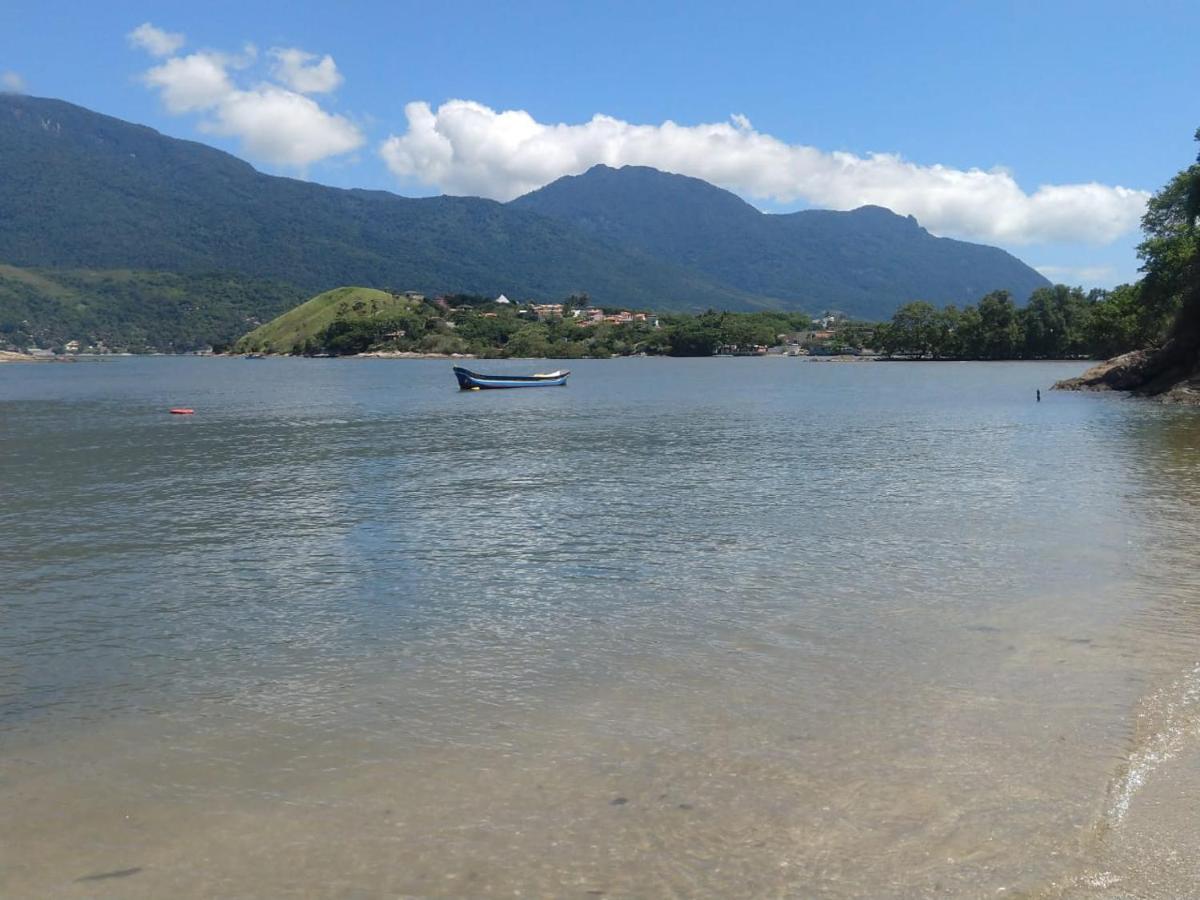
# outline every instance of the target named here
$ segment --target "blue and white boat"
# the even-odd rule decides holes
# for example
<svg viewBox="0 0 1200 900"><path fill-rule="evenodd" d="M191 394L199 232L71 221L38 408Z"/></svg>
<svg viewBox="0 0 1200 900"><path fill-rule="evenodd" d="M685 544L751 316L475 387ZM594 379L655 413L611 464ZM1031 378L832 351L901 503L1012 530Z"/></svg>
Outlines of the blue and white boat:
<svg viewBox="0 0 1200 900"><path fill-rule="evenodd" d="M456 365L453 369L461 390L497 389L554 386L565 386L569 371L561 370L550 373L543 373L525 376L519 375L489 375L476 373Z"/></svg>

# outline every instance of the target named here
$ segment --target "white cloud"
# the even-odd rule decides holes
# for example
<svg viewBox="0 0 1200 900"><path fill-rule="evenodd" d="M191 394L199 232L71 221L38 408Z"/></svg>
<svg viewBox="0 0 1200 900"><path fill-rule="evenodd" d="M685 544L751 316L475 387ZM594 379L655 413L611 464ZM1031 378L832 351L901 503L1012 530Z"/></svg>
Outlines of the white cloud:
<svg viewBox="0 0 1200 900"><path fill-rule="evenodd" d="M328 54L320 58L313 54L294 48L273 48L271 54L275 61L272 71L277 80L293 90L302 93L328 93L339 87L343 80L332 57Z"/></svg>
<svg viewBox="0 0 1200 900"><path fill-rule="evenodd" d="M272 85L266 85L247 91L235 91L221 100L212 119L200 124L203 131L240 138L251 157L301 169L318 160L348 152L360 146L364 139L359 129L343 117L326 112L312 98Z"/></svg>
<svg viewBox="0 0 1200 900"><path fill-rule="evenodd" d="M434 110L424 101L406 105L407 132L389 137L379 150L393 174L457 194L477 194L507 201L564 175L580 173L595 164L648 166L697 177L750 197L785 203L800 201L840 210L874 203L914 217L935 233L1011 244L1046 242L1109 243L1136 227L1149 195L1143 191L1094 183L1041 186L1027 194L1009 172L916 164L893 154L879 153L863 156L784 142L754 129L747 117L736 114L730 122L687 126L668 121L658 125L637 125L599 114L583 124L542 124L523 110L496 111L473 101L451 100Z"/></svg>
<svg viewBox="0 0 1200 900"><path fill-rule="evenodd" d="M203 132L239 138L248 156L268 163L302 169L319 160L351 151L365 142L361 130L347 118L324 110L315 100L281 85L265 82L245 87L238 85L232 72L252 66L258 53L249 43L237 57L213 51L204 51L170 58L144 73L143 82L159 92L165 108L174 114L203 113L199 126ZM340 80L331 57L325 57L331 65L300 66L313 81L323 72L327 84L330 70Z"/></svg>
<svg viewBox="0 0 1200 900"><path fill-rule="evenodd" d="M127 34L127 39L135 46L145 50L154 56L164 57L172 54L182 47L185 42L184 34L168 32L157 27L149 22L145 22Z"/></svg>
<svg viewBox="0 0 1200 900"><path fill-rule="evenodd" d="M24 79L17 72L9 70L0 73L0 92L9 93L24 93L26 86Z"/></svg>
<svg viewBox="0 0 1200 900"><path fill-rule="evenodd" d="M146 72L142 80L148 85L159 90L162 100L168 111L176 114L209 109L220 103L222 99L237 91L228 73L229 60L221 54L210 52L198 52L181 57L174 57Z"/></svg>

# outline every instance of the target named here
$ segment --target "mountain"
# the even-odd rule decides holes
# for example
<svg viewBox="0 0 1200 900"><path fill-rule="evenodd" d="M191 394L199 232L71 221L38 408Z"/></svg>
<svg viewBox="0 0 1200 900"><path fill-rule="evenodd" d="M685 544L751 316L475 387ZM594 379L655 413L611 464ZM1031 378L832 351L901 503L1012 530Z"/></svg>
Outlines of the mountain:
<svg viewBox="0 0 1200 900"><path fill-rule="evenodd" d="M784 215L764 214L730 193L701 180L642 167L610 168L601 164L578 176L567 176L511 202L510 206L548 216L750 293L782 299L787 306L816 310L834 308L865 318L886 318L902 303L919 298L939 304L973 302L991 290L1008 289L1020 303L1049 281L1017 258L998 248L932 236L911 217L902 217L880 207L868 206L847 212L808 210Z"/></svg>
<svg viewBox="0 0 1200 900"><path fill-rule="evenodd" d="M1045 280L1000 250L931 237L914 222L873 207L848 213L806 212L785 216L764 215L733 195L697 180L646 169L598 167L506 204L470 197L403 198L383 191L347 190L263 174L229 154L55 100L0 93L0 265L0 342L77 338L175 350L234 338L304 298L346 283L432 294L458 292L553 300L584 291L598 304L659 310L839 309L863 316L887 316L906 299L969 302L1003 286L1022 299Z"/></svg>
<svg viewBox="0 0 1200 900"><path fill-rule="evenodd" d="M263 174L229 154L55 100L0 93L0 261L22 267L229 272L290 284L308 295L343 284L364 284L434 293L458 291L554 298L585 290L601 303L674 308L753 308L764 300L537 214L478 198L446 197L411 199L380 191L346 190Z"/></svg>
<svg viewBox="0 0 1200 900"><path fill-rule="evenodd" d="M0 264L0 347L7 343L19 346L61 347L76 339L86 346L100 342L113 349L138 351L155 350L181 352L229 342L304 299L304 292L286 284L226 273L189 273L95 269L48 269L22 268Z"/></svg>

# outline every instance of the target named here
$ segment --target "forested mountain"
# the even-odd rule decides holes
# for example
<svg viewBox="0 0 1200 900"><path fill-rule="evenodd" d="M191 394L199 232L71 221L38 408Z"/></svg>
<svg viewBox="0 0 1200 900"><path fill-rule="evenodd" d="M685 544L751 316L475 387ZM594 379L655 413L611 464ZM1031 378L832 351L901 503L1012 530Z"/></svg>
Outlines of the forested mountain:
<svg viewBox="0 0 1200 900"><path fill-rule="evenodd" d="M478 198L446 197L411 199L380 191L346 190L262 174L237 158L201 144L176 139L60 101L0 94L0 262L26 267L232 272L294 284L306 295L343 284L361 284L429 292L462 291L554 298L585 290L599 302L671 308L755 307L761 299L623 248L542 216Z"/></svg>
<svg viewBox="0 0 1200 900"><path fill-rule="evenodd" d="M848 212L812 210L783 215L764 214L730 193L698 179L661 172L653 168L596 166L582 175L564 177L509 204L552 217L746 291L782 299L787 306L818 310L833 307L865 318L886 318L902 303L918 298L938 304L970 302L993 290L1006 289L1020 302L1050 281L1013 256L997 248L932 236L911 217L902 217L880 207L868 206Z"/></svg>
<svg viewBox="0 0 1200 900"><path fill-rule="evenodd" d="M291 285L226 273L191 273L90 269L26 269L0 264L0 345L58 347L77 339L84 346L100 343L115 350L185 352L231 341L303 300L303 292Z"/></svg>
<svg viewBox="0 0 1200 900"><path fill-rule="evenodd" d="M124 329L131 344L173 348L228 339L300 298L347 283L435 294L461 292L552 300L583 291L599 304L658 310L838 309L863 317L886 317L903 301L966 302L1003 287L1022 300L1045 280L1001 250L931 237L915 223L878 208L766 216L730 194L703 182L646 169L594 169L506 204L465 197L405 198L381 191L347 190L263 174L229 154L55 100L0 93L0 263L13 267L0 297L0 336L58 335L74 329L119 340ZM168 319L184 323L159 341L154 323ZM170 312L178 302L190 307L186 317ZM38 286L56 285L40 301Z"/></svg>

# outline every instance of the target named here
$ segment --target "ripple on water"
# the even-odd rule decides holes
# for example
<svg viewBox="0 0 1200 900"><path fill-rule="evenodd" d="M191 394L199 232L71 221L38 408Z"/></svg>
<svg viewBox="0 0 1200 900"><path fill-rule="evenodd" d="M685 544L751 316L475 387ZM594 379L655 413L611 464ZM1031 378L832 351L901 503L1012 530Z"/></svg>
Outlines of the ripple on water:
<svg viewBox="0 0 1200 900"><path fill-rule="evenodd" d="M459 396L442 363L267 361L248 380L239 360L123 360L72 380L58 367L31 367L0 387L0 584L0 700L8 747L0 761L0 814L0 844L22 850L8 893L39 893L74 851L70 878L141 869L113 884L148 897L183 884L274 893L336 875L351 890L433 895L575 888L613 893L786 894L805 884L823 896L967 894L983 886L1031 891L1078 877L1128 878L1095 823L1118 835L1139 815L1139 797L1194 747L1200 586L1192 560L1200 523L1195 419L1152 407L1057 394L1031 405L1030 388L1072 373L1076 366L819 366L787 361L583 361L569 390ZM199 414L184 424L160 413L185 399ZM223 860L214 872L193 868L203 858Z"/></svg>

